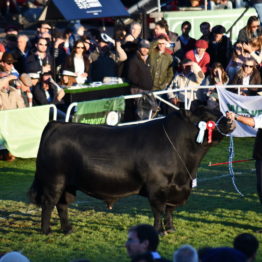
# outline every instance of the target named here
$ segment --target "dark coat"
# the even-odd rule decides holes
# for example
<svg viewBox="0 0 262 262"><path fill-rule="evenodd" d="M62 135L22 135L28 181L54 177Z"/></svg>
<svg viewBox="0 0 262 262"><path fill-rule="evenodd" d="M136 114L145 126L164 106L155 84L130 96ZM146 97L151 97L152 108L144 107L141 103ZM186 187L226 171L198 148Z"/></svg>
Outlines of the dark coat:
<svg viewBox="0 0 262 262"><path fill-rule="evenodd" d="M42 65L41 64L38 55L34 54L29 55L25 60L25 71L26 73L37 72L42 72L42 66L47 64L51 65L51 71L54 72L53 65L53 58L48 52L47 55L42 61Z"/></svg>
<svg viewBox="0 0 262 262"><path fill-rule="evenodd" d="M45 91L42 87L42 83L40 81L33 89L32 94L33 92L33 104L36 105L42 105L53 104L57 104L61 103L57 100L57 97L58 91L56 86L51 83L48 85L50 86L48 91L51 97L51 101L48 101L46 96Z"/></svg>
<svg viewBox="0 0 262 262"><path fill-rule="evenodd" d="M261 85L261 76L259 71L255 68L254 69L250 77L249 85ZM234 85L242 85L243 77L243 72L242 67L237 73L229 84ZM249 88L247 91L247 95L257 95L257 92L260 91L256 88ZM235 91L231 89L230 91L234 91L233 92ZM235 90L236 92L238 91L236 90Z"/></svg>
<svg viewBox="0 0 262 262"><path fill-rule="evenodd" d="M127 68L128 68L127 77L128 82L129 80L130 86L131 88L135 88L145 90L152 90L153 84L152 78L151 75L149 62L144 62L141 57L139 53L135 55L129 60Z"/></svg>
<svg viewBox="0 0 262 262"><path fill-rule="evenodd" d="M224 34L220 42L216 43L213 42L213 38L211 36L211 40L209 42L209 46L207 50L210 56L210 65L211 67L214 62L219 62L223 65L224 69L226 68L231 58L232 54L232 45L231 40L226 36Z"/></svg>
<svg viewBox="0 0 262 262"><path fill-rule="evenodd" d="M243 42L247 43L254 38L255 38L261 35L262 33L262 27L258 28L257 32L257 36L253 35L248 31L247 26L246 26L240 30L238 35L237 42Z"/></svg>
<svg viewBox="0 0 262 262"><path fill-rule="evenodd" d="M110 210L114 202L121 198L132 195L137 194L147 197L154 211L155 227L157 231L173 230L172 211L178 206L183 204L189 197L192 187L192 181L196 176L197 169L203 157L211 146L218 143L223 137L222 133L228 133L232 131L232 123L218 111L212 111L203 107L198 107L193 111L177 111L165 118L141 124L118 127L101 126L73 123L49 122L43 132L37 157L35 178L29 193L32 201L42 207L42 231L48 234L50 230L50 218L52 210L56 205L61 221L61 225L64 232L71 232L71 226L68 221L67 214L67 205L75 199L77 190L105 201ZM199 131L197 122L211 120L215 122L220 119L219 130L214 130L212 143L207 143L207 131L203 144L197 144L196 137ZM165 228L162 227L162 214L164 218Z"/></svg>
<svg viewBox="0 0 262 262"><path fill-rule="evenodd" d="M19 74L25 73L25 61L28 55L29 49L25 54L21 52L17 47L16 49L12 51L12 54L15 61L14 65L15 69L19 72Z"/></svg>

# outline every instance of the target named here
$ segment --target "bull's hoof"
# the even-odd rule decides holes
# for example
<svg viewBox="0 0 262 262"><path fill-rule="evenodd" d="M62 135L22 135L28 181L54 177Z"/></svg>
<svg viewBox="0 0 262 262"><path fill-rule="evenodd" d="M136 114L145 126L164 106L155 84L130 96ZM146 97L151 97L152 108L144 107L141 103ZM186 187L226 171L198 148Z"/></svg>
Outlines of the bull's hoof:
<svg viewBox="0 0 262 262"><path fill-rule="evenodd" d="M164 231L160 231L159 234L159 236L163 236L168 235L168 233L165 229Z"/></svg>
<svg viewBox="0 0 262 262"><path fill-rule="evenodd" d="M71 225L66 226L68 227L62 228L62 232L65 234L69 234L72 233L73 230Z"/></svg>
<svg viewBox="0 0 262 262"><path fill-rule="evenodd" d="M176 229L174 227L166 230L168 234L171 234L176 232Z"/></svg>

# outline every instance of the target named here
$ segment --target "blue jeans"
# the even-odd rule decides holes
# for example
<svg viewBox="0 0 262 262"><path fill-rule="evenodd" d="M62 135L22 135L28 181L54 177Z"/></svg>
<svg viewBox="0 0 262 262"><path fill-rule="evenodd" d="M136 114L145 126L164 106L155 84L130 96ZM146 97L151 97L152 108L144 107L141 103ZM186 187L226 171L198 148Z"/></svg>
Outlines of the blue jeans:
<svg viewBox="0 0 262 262"><path fill-rule="evenodd" d="M260 24L262 24L262 3L255 3L257 4L253 4L254 8L255 8L257 13L260 20Z"/></svg>

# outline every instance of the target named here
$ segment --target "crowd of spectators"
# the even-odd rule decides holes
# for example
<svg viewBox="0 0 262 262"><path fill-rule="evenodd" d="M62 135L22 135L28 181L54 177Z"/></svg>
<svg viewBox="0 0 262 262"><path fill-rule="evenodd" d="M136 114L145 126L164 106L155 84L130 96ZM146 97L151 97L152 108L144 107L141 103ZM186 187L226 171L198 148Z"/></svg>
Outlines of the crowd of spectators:
<svg viewBox="0 0 262 262"><path fill-rule="evenodd" d="M197 249L188 244L184 244L174 251L173 256L170 260L164 257L158 252L158 248L160 240L158 233L153 226L146 224L139 224L132 227L128 230L127 240L125 246L128 256L132 262L201 262L243 262L251 262L256 260L256 254L259 247L259 243L257 239L253 234L247 233L242 233L238 235L233 239L231 247L204 247ZM0 256L0 262L29 262L29 259L20 252L13 251ZM90 262L86 259L77 259L70 262Z"/></svg>
<svg viewBox="0 0 262 262"><path fill-rule="evenodd" d="M230 39L225 33L225 28L221 25L211 26L209 22L203 22L199 29L202 34L199 40L191 36L191 23L185 20L181 25L181 34L169 30L167 21L163 19L155 23L155 27L148 39L142 39L142 26L137 20L128 27L116 26L113 37L94 28L89 28L79 23L63 28L53 28L46 22L40 23L34 35L30 37L20 33L18 28L9 24L5 30L5 37L0 45L0 110L12 109L49 104L55 104L58 109L58 119L63 121L67 107L63 99L65 94L63 87L86 84L90 82L102 82L106 78L120 77L130 85L130 94L159 90L170 90L166 98L177 107L183 107L185 102L199 99L202 103L218 107L218 101L214 87L204 92L197 88L202 85L228 85L233 84L242 85L241 94L246 95L258 95L258 89L245 89L249 85L261 85L261 73L260 66L262 59L262 33L259 18L252 15L244 28L240 30L236 43L232 43ZM173 89L184 89L188 87L194 87L194 92L186 96L182 91L174 93ZM135 120L138 116L133 113L126 116L125 121ZM162 106L162 115L170 112ZM131 105L132 112L136 110L136 105Z"/></svg>

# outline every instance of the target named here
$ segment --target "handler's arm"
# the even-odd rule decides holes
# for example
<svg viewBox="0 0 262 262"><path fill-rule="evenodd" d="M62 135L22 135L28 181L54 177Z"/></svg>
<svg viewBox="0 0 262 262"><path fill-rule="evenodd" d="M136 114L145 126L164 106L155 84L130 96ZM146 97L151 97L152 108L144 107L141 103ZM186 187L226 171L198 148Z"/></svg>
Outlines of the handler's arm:
<svg viewBox="0 0 262 262"><path fill-rule="evenodd" d="M227 117L232 120L236 120L242 123L251 127L253 127L260 128L256 122L257 122L259 121L255 121L256 117L254 118L250 117L242 116L230 111L226 113ZM260 117L260 124L262 124L262 115L258 116Z"/></svg>

